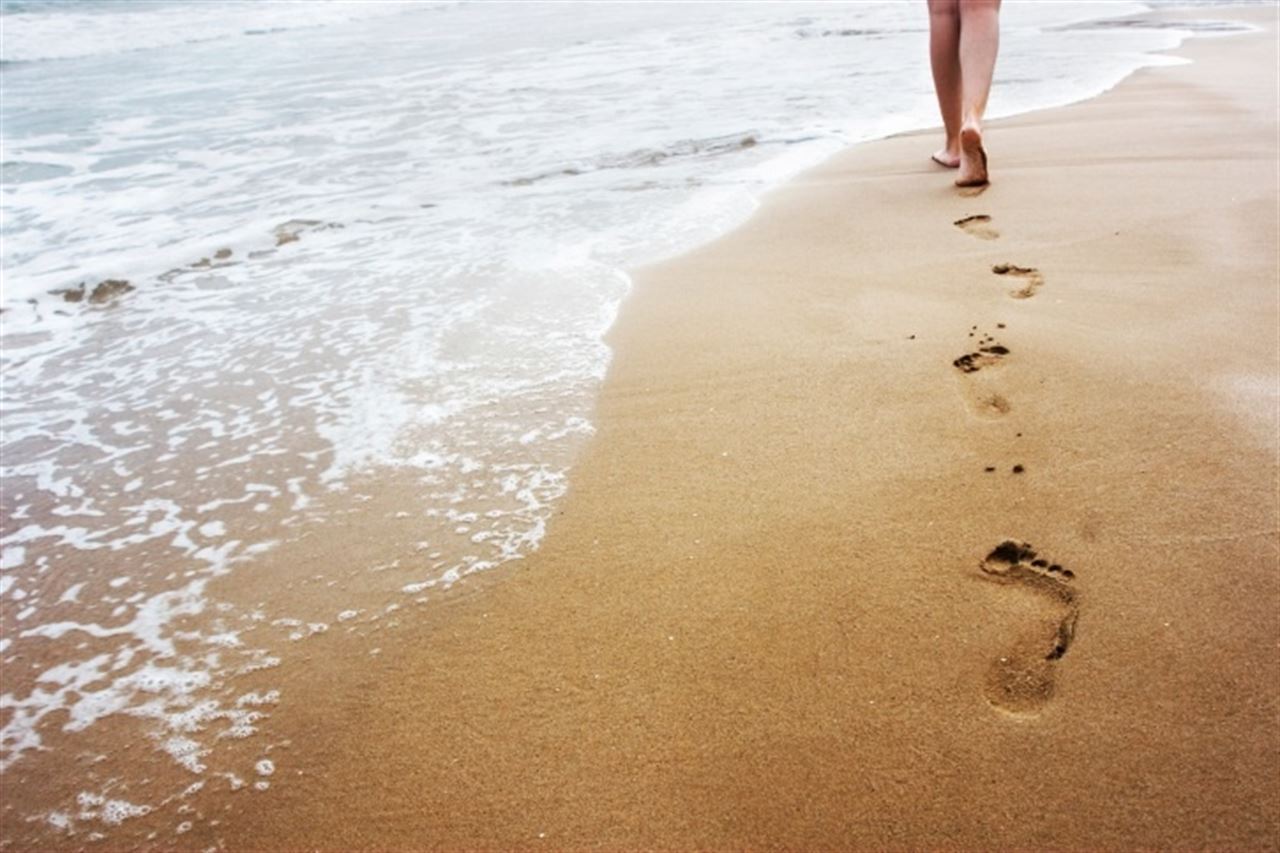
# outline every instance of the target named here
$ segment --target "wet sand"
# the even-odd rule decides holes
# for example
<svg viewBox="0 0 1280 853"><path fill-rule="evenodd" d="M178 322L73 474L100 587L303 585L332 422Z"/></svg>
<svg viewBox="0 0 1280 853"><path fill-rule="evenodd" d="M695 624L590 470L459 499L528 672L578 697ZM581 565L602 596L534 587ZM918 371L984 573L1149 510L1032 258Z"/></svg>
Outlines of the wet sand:
<svg viewBox="0 0 1280 853"><path fill-rule="evenodd" d="M1275 9L1212 11L1255 21L1269 32L1189 42L1180 52L1196 64L1143 71L1097 100L991 124L987 143L994 183L982 194L961 194L929 159L935 135L919 133L856 147L775 193L747 225L699 251L642 271L609 339L616 355L598 405L597 428L542 549L515 569L472 580L416 614L378 656L319 645L317 677L291 685L271 724L294 744L271 791L239 806L221 830L230 849L1274 848L1280 845L1280 551L1277 536L1277 153ZM396 531L362 528L344 546L367 550ZM320 557L343 538L336 530L307 546Z"/></svg>

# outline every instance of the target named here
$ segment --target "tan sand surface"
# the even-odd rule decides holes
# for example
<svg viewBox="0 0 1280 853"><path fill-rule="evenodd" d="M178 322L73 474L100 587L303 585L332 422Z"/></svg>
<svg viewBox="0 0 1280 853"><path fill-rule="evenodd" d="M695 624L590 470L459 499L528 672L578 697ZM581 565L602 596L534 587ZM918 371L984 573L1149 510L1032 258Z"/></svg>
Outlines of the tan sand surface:
<svg viewBox="0 0 1280 853"><path fill-rule="evenodd" d="M1068 848L1276 849L1280 844L1280 562L1277 442L1280 312L1275 8L1211 12L1252 19L1266 32L1189 42L1180 52L1195 64L1143 71L1097 100L993 123L987 136L994 184L981 195L961 195L929 160L935 134L915 134L856 147L772 194L749 224L696 252L642 271L610 337L616 355L598 404L597 427L541 552L422 609L377 658L338 649L272 718L292 739L289 774L223 825L229 849ZM1039 557L996 547L1006 539L1032 543ZM361 529L355 549L396 532Z"/></svg>

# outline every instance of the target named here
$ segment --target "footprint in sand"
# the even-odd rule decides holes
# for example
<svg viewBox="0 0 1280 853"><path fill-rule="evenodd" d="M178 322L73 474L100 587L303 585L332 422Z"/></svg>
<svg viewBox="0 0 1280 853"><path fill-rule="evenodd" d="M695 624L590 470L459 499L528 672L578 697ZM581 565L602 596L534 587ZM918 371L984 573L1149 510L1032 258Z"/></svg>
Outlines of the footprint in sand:
<svg viewBox="0 0 1280 853"><path fill-rule="evenodd" d="M991 224L991 216L983 214L969 216L956 220L953 224L969 235L985 240L992 240L999 237L999 233Z"/></svg>
<svg viewBox="0 0 1280 853"><path fill-rule="evenodd" d="M1007 263L1003 263L992 266L992 273L1003 276L1012 276L1023 281L1022 286L1009 292L1010 296L1017 299L1025 299L1034 296L1036 292L1044 283L1043 275L1036 268L1027 268Z"/></svg>
<svg viewBox="0 0 1280 853"><path fill-rule="evenodd" d="M953 360L953 366L962 372L967 374L977 372L981 369L999 364L1011 351L988 334L979 332L975 325L971 330L969 336L977 339L978 345L976 351L965 354Z"/></svg>
<svg viewBox="0 0 1280 853"><path fill-rule="evenodd" d="M984 577L999 583L1018 587L1038 597L1044 606L1042 628L1021 639L1010 651L993 661L986 676L984 690L987 700L996 708L1012 714L1032 714L1040 710L1052 697L1055 691L1055 670L1058 662L1067 652L1074 638L1079 608L1077 594L1072 586L1073 572L1039 557L1028 543L1015 540L1005 540L995 547L979 565Z"/></svg>
<svg viewBox="0 0 1280 853"><path fill-rule="evenodd" d="M1002 395L988 388L981 378L970 376L986 368L996 367L1010 353L1009 349L998 342L988 334L981 332L974 325L968 336L976 339L977 347L975 351L967 353L953 360L953 367L970 378L965 382L965 394L974 412L983 418L1000 418L1009 413L1012 407L1009 401ZM999 324L999 328L1004 328L1004 324Z"/></svg>

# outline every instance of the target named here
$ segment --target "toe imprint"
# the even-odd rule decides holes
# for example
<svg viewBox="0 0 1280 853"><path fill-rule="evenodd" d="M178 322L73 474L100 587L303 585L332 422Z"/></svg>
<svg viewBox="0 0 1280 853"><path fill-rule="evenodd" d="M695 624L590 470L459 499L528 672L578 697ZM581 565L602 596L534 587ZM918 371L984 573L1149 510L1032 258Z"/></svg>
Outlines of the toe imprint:
<svg viewBox="0 0 1280 853"><path fill-rule="evenodd" d="M977 350L961 356L953 360L953 366L963 373L974 373L985 367L990 367L997 364L1011 351L986 333L978 333L975 326L969 337L979 334Z"/></svg>

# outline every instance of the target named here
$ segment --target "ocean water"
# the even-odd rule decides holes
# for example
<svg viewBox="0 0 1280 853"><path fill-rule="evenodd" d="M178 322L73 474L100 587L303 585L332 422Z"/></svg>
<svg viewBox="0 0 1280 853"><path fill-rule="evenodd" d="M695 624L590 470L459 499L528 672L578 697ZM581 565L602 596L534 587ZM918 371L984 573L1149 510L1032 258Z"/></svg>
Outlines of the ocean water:
<svg viewBox="0 0 1280 853"><path fill-rule="evenodd" d="M0 773L57 776L57 783L0 812L0 841L39 832L99 840L138 820L189 832L192 798L279 785L268 749L271 709L289 700L284 672L317 634L394 614L468 575L519 559L537 547L591 427L592 401L610 361L604 336L629 288L627 269L690 249L746 220L768 188L852 143L938 123L927 63L927 17L921 3L459 3L33 1L0 3L3 105L0 477ZM1102 92L1192 33L1220 27L1112 26L1090 20L1145 11L1144 3L1006 3L991 118L1071 102ZM259 567L266 556L341 518L390 475L415 486L403 507L418 558L389 566L335 565L317 571L379 572L378 590L357 602L269 611L221 602L209 588ZM130 762L111 752L124 726L181 772L182 784L159 797Z"/></svg>

